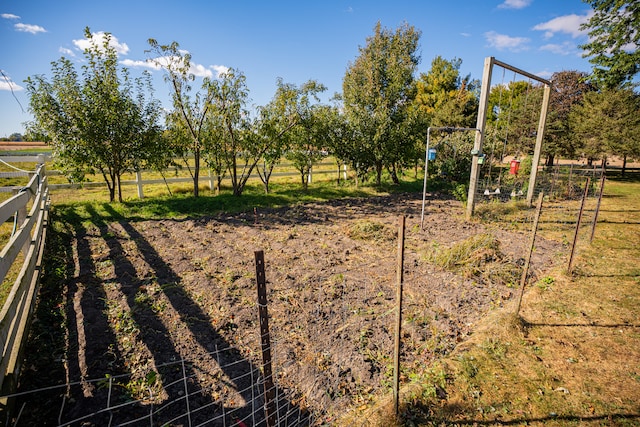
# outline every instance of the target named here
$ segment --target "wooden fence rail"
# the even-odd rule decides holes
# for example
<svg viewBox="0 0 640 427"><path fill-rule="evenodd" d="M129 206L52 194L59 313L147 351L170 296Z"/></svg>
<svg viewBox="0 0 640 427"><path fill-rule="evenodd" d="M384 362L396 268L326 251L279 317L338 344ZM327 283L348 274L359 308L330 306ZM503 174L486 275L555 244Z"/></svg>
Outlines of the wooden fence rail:
<svg viewBox="0 0 640 427"><path fill-rule="evenodd" d="M136 180L121 180L121 185L126 186L137 185L138 198L144 198L144 185L171 183L181 183L194 182L190 176L182 177L151 178L143 179L143 174L155 173L155 171L143 170L136 173ZM334 174L338 178L347 179L348 173L346 164L339 165L334 162L321 162L316 164L309 173L308 182L312 180L314 175ZM6 163L35 163L40 164L51 159L49 155L40 154L32 156L25 155L21 156L0 156L1 160ZM106 187L106 183L102 181L94 182L49 184L50 190L77 188L93 188ZM278 164L276 171L271 174L271 178L280 177L300 177L299 171L280 171L284 168L290 168L294 165L287 163ZM0 172L0 178L17 178L30 176L30 172L16 170L9 172ZM215 187L216 178L212 173L200 175L199 182L207 184L212 191ZM16 187L0 187L0 192L8 192L15 191ZM60 171L48 170L46 176L56 176L61 175ZM259 174L255 171L250 175L250 179L259 179ZM226 174L222 181L229 181L230 177ZM168 172L175 172L176 168L170 168ZM203 171L209 171L205 167Z"/></svg>
<svg viewBox="0 0 640 427"><path fill-rule="evenodd" d="M0 313L0 342L2 353L0 364L0 392L4 395L11 394L15 389L20 367L24 345L26 340L38 290L47 228L50 199L44 165L40 164L26 186L17 190L14 196L0 204L0 225L13 217L14 222L13 233L0 253L0 276L2 282L13 281L10 291ZM0 414L10 402L3 398L0 402Z"/></svg>

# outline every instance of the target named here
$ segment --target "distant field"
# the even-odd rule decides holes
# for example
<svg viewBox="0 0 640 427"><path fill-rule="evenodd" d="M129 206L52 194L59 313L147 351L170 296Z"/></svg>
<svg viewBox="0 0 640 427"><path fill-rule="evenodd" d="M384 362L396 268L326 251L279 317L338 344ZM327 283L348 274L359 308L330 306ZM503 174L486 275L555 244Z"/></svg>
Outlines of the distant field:
<svg viewBox="0 0 640 427"><path fill-rule="evenodd" d="M47 147L49 146L44 142L35 142L13 141L0 141L0 150L18 150L38 148Z"/></svg>

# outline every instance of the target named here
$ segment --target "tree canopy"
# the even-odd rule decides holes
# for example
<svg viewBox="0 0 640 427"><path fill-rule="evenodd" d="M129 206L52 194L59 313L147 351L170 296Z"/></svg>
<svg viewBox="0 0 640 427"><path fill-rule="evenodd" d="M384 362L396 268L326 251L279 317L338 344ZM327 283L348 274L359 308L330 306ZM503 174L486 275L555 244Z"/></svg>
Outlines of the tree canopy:
<svg viewBox="0 0 640 427"><path fill-rule="evenodd" d="M588 22L582 25L581 29L588 30L589 42L581 46L586 51L584 55L593 65L593 78L602 86L606 88L615 88L621 85L630 84L635 76L640 72L640 26L640 3L636 0L582 0L591 5L595 12Z"/></svg>
<svg viewBox="0 0 640 427"><path fill-rule="evenodd" d="M477 90L480 82L472 80L470 75L463 77L460 74L461 59L455 58L449 61L438 56L431 62L431 69L426 73L422 73L416 84L416 92L415 101L416 107L426 114L427 121L431 126L474 127L476 122L478 102Z"/></svg>
<svg viewBox="0 0 640 427"><path fill-rule="evenodd" d="M82 77L78 74L72 62L64 57L52 63L53 76L51 82L41 75L31 77L26 80L30 101L30 109L35 119L32 128L50 138L56 161L63 170L76 179L82 179L85 173L97 170L103 177L109 189L111 202L115 199L116 192L121 202L122 196L120 179L123 173L139 169L145 159L161 149L159 142L159 128L160 106L158 101L152 98L153 91L148 73L144 73L142 77L132 80L126 68L118 68L116 51L110 44L111 36L108 32L100 41L86 27L85 35L91 44L84 52L86 63L82 67Z"/></svg>
<svg viewBox="0 0 640 427"><path fill-rule="evenodd" d="M585 94L582 104L576 106L570 114L570 125L574 138L578 139L581 154L588 159L598 159L604 162L609 156L616 155L623 157L625 161L629 159L640 158L640 117L638 113L640 109L640 96L630 89L608 89L598 92L589 92Z"/></svg>
<svg viewBox="0 0 640 427"><path fill-rule="evenodd" d="M417 52L420 32L406 23L394 31L382 28L379 21L374 28L374 35L367 38L367 44L359 49L359 55L354 62L349 65L343 80L344 111L347 119L356 131L355 135L362 147L363 157L356 162L361 167L374 167L376 175L376 184L380 184L383 168L388 167L394 182L398 181L396 170L405 158L411 147L411 142L404 138L402 131L415 90L414 74L420 59Z"/></svg>

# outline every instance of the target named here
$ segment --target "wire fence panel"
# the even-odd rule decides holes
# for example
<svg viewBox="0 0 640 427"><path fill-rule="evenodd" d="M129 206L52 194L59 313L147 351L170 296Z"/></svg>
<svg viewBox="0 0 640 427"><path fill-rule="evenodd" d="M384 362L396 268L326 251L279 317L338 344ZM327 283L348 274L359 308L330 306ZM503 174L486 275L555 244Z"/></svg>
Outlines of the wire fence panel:
<svg viewBox="0 0 640 427"><path fill-rule="evenodd" d="M224 362L236 358L235 349L223 349L209 355L215 360L220 361L220 369L226 372L238 371L237 376L221 380L219 386L206 388L200 385L197 361L181 360L161 365L144 373L142 381L134 379L131 374L113 375L27 391L7 396L16 402L14 412L7 417L14 420L8 425L17 426L38 425L42 422L52 425L49 421L55 420L57 426L162 426L166 425L201 426L267 426L264 408L263 389L263 378L259 369L253 367L247 372L238 369L236 361ZM274 390L277 426L314 426L314 415L297 406L289 393L276 386ZM246 384L245 388L239 389L235 384Z"/></svg>
<svg viewBox="0 0 640 427"><path fill-rule="evenodd" d="M580 165L558 165L550 167L540 167L537 175L534 192L535 197L542 191L549 200L579 200L582 196L585 179L589 177L591 181L589 189L589 197L593 197L598 192L598 183L604 172L603 168L595 167L588 167ZM486 170L482 176L476 192L476 200L480 203L494 202L498 201L502 202L524 200L527 194L528 186L528 176L521 171L516 175L504 167L494 168Z"/></svg>

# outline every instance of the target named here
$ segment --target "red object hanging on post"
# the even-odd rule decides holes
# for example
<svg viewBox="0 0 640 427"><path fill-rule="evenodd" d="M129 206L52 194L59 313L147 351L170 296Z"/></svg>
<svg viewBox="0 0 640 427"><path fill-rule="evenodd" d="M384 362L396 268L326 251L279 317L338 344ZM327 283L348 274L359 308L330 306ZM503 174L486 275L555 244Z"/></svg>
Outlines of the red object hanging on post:
<svg viewBox="0 0 640 427"><path fill-rule="evenodd" d="M520 161L515 159L510 161L510 168L509 173L513 175L517 175L519 169L520 163Z"/></svg>

